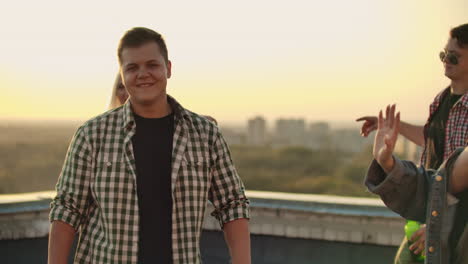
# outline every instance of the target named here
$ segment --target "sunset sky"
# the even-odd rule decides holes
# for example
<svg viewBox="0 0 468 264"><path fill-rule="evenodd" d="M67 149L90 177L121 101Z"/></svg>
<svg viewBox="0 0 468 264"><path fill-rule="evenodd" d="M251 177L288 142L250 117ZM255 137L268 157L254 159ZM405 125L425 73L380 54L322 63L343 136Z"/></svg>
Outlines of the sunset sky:
<svg viewBox="0 0 468 264"><path fill-rule="evenodd" d="M168 93L176 97L182 105L196 112L215 116L222 123L241 123L255 115L263 115L270 121L280 117L302 117L310 121L350 121L362 115L375 114L387 104L396 102L404 120L423 122L428 114L428 106L435 95L450 82L444 77L438 53L445 46L450 28L468 22L468 0L403 1L347 0L297 1L146 1L9 1L0 9L0 119L33 119L86 120L105 111L109 103L112 84L118 69L116 54L117 43L122 34L131 27L144 26L160 32L165 36L173 66L173 75L168 84Z"/></svg>

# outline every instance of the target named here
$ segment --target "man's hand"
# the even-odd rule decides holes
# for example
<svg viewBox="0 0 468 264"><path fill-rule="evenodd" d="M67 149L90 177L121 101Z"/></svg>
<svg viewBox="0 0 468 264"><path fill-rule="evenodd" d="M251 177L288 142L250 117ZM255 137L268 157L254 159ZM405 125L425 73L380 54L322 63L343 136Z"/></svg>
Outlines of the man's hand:
<svg viewBox="0 0 468 264"><path fill-rule="evenodd" d="M393 168L394 164L393 153L397 139L399 131L400 121L400 115L399 111L395 116L395 105L389 105L386 109L385 119L383 115L381 110L378 117L377 128L377 132L375 136L373 151L373 155L375 159L384 170L386 173L390 172Z"/></svg>
<svg viewBox="0 0 468 264"><path fill-rule="evenodd" d="M357 119L356 120L357 122L361 121L365 121L362 126L361 129L361 136L366 137L373 131L377 129L378 117L376 116L365 116Z"/></svg>
<svg viewBox="0 0 468 264"><path fill-rule="evenodd" d="M420 226L422 227L411 236L409 243L410 244L412 244L409 246L410 252L411 250L414 254L418 255L423 252L424 252L425 247L426 233L426 226L425 224Z"/></svg>
<svg viewBox="0 0 468 264"><path fill-rule="evenodd" d="M410 124L402 121L400 121L399 133L403 136L408 139L412 142L419 146L425 146L424 130L424 126ZM361 128L361 136L366 137L373 131L377 129L378 123L378 116L364 116L356 119L357 122L361 121L365 121L364 122Z"/></svg>

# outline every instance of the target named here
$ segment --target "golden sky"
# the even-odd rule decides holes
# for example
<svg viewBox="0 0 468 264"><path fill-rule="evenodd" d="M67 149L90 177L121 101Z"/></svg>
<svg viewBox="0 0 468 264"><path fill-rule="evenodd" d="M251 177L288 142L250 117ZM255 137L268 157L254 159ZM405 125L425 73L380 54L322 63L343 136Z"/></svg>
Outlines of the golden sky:
<svg viewBox="0 0 468 264"><path fill-rule="evenodd" d="M173 66L173 75L169 82L168 93L174 96L186 107L196 112L215 116L220 123L241 123L254 115L264 115L269 121L281 117L302 117L310 121L350 121L361 115L374 114L388 103L396 103L403 114L401 119L422 122L428 114L428 105L436 94L450 82L443 76L442 66L437 55L446 43L450 28L467 22L468 0L403 1L347 0L262 1L73 1L46 1L9 1L0 12L0 119L87 119L107 110L112 84L118 68L116 49L119 38L128 29L135 26L145 26L158 31L165 36Z"/></svg>

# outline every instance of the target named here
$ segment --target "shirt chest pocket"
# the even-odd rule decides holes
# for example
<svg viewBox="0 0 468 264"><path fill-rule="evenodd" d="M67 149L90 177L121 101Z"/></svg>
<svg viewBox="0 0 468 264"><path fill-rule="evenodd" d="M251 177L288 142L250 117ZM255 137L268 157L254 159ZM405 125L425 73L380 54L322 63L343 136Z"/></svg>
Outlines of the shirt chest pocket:
<svg viewBox="0 0 468 264"><path fill-rule="evenodd" d="M180 181L183 186L188 186L189 189L205 192L206 193L210 184L211 179L210 166L207 156L200 155L194 152L189 151L185 153L184 157L181 162L180 175L179 173L178 181Z"/></svg>
<svg viewBox="0 0 468 264"><path fill-rule="evenodd" d="M93 181L91 186L93 195L96 202L103 208L110 208L104 203L110 202L117 197L127 194L132 194L133 190L133 181L132 176L124 161L107 161L103 160L96 163L96 168L95 177Z"/></svg>

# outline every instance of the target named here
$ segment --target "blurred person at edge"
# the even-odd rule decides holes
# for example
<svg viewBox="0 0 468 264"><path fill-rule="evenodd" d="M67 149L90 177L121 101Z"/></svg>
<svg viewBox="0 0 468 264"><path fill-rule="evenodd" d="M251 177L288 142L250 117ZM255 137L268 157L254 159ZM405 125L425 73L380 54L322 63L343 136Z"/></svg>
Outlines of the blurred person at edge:
<svg viewBox="0 0 468 264"><path fill-rule="evenodd" d="M402 121L399 133L416 144L423 147L420 165L428 169L437 169L457 148L467 146L468 140L468 24L464 24L451 29L448 41L443 51L439 55L445 69L445 76L451 80L450 85L438 94L430 106L429 116L424 126L413 125ZM425 225L413 235L411 247L405 237L402 242L395 258L395 264L403 264L412 263L410 249L416 255L424 251L426 237ZM468 191L455 194L460 201L454 228L450 237L452 245L457 245L456 241L463 230L468 218ZM377 128L377 116L365 116L356 120L364 122L361 129L361 135L366 137Z"/></svg>
<svg viewBox="0 0 468 264"><path fill-rule="evenodd" d="M109 105L109 109L113 109L118 107L124 104L127 100L129 96L128 92L126 90L124 85L123 85L120 73L118 73L115 79L112 91L110 104Z"/></svg>
<svg viewBox="0 0 468 264"><path fill-rule="evenodd" d="M215 209L212 215L216 217L224 233L233 264L250 264L249 205L244 186L233 164L228 147L218 127L211 121L182 107L175 99L165 93L172 66L163 37L151 29L138 27L128 30L120 40L118 54L121 76L129 96L128 100L121 106L106 112L88 121L78 129L71 143L56 187L57 193L51 204L50 218L51 224L49 239L49 264L66 263L76 232L79 236L74 263L201 263L199 243L207 201L211 201Z"/></svg>
<svg viewBox="0 0 468 264"><path fill-rule="evenodd" d="M436 264L468 264L468 229L466 225L459 231L456 219L460 213L466 213L467 205L465 200L457 200L458 194L468 192L468 147L457 148L437 170L421 168L409 161L402 161L393 155L398 136L400 125L400 113L395 114L395 105L387 107L385 116L380 112L378 118L378 126L374 141L373 152L374 159L369 167L364 182L368 190L380 196L386 206L406 219L418 221L427 223L426 233L427 233L426 245L424 249L425 263ZM453 236L457 237L456 242Z"/></svg>

